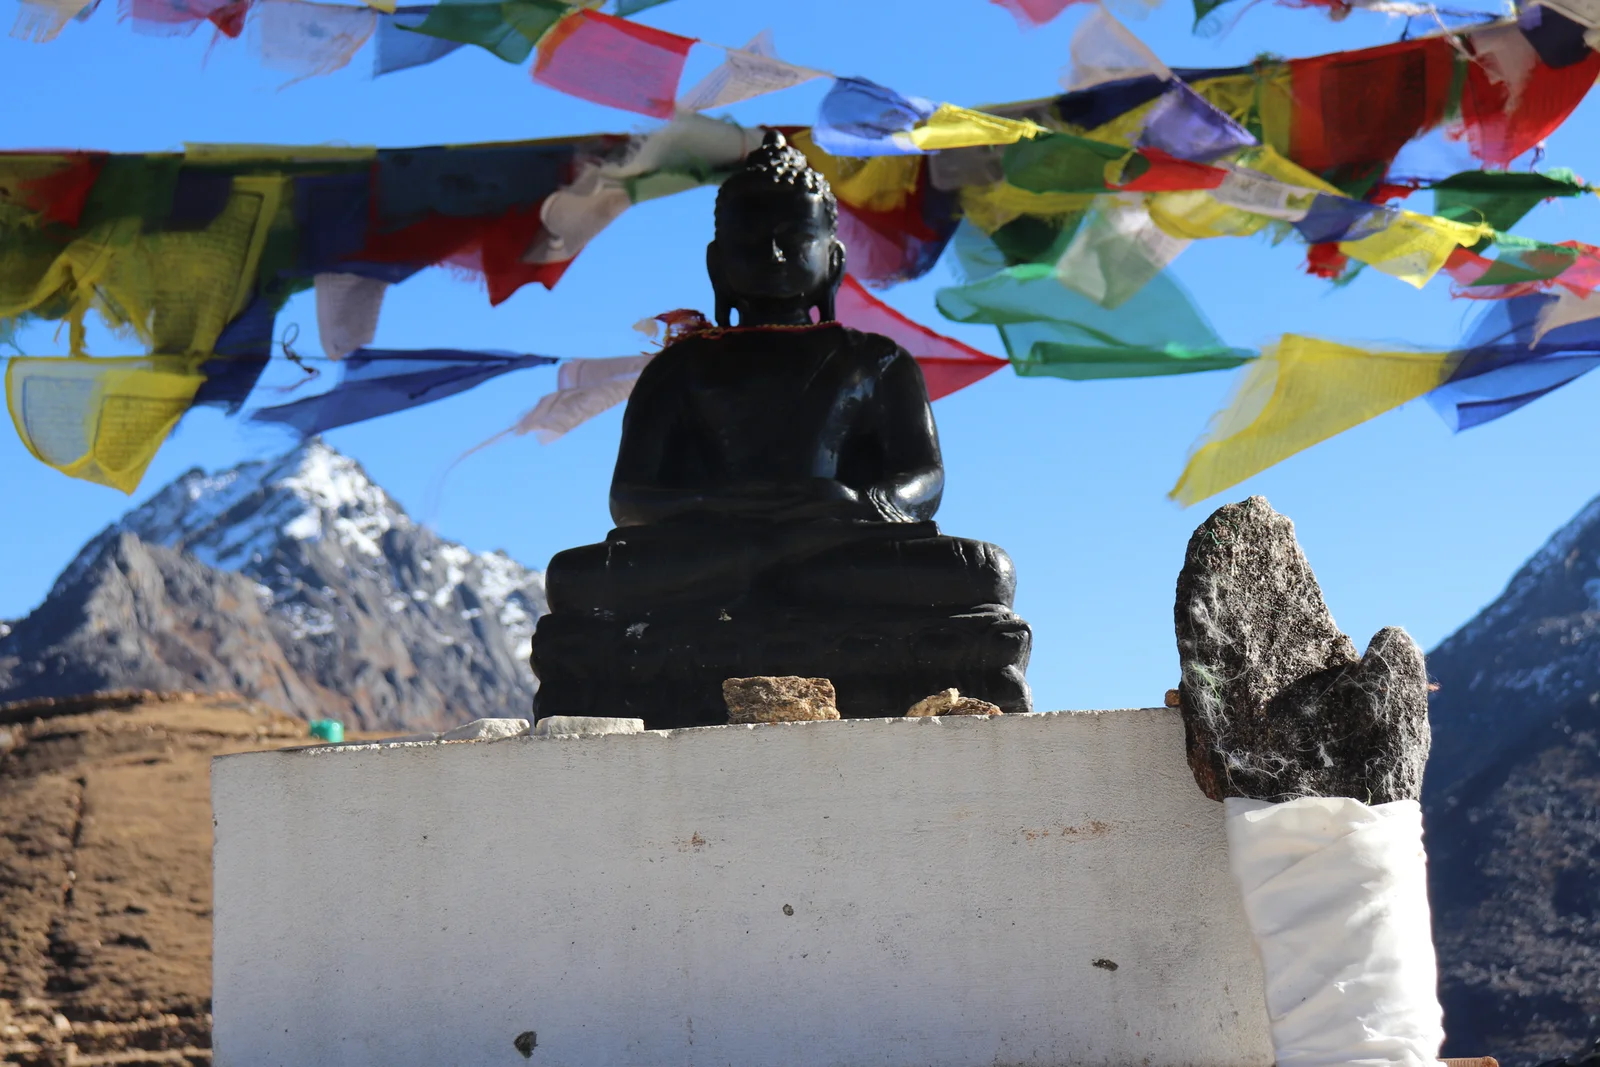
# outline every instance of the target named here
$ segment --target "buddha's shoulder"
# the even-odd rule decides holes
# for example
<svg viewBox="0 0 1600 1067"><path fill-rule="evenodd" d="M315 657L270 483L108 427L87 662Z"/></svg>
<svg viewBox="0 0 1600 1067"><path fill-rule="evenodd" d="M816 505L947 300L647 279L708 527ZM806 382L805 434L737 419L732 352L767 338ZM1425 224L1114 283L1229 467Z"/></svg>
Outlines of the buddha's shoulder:
<svg viewBox="0 0 1600 1067"><path fill-rule="evenodd" d="M661 351L654 362L678 363L709 354L750 350L757 351L814 349L818 354L850 360L890 361L899 356L909 357L895 341L883 335L861 331L835 322L811 328L769 330L712 329L683 337Z"/></svg>

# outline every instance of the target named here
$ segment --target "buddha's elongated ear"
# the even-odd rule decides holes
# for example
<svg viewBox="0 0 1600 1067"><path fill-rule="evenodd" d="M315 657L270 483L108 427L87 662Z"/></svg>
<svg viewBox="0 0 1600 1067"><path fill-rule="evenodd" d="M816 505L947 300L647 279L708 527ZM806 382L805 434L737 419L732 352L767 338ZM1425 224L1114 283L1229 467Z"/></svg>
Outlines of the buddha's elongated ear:
<svg viewBox="0 0 1600 1067"><path fill-rule="evenodd" d="M818 311L818 322L823 323L836 321L835 301L836 295L845 275L846 265L846 250L842 243L834 239L831 246L829 275L815 305Z"/></svg>
<svg viewBox="0 0 1600 1067"><path fill-rule="evenodd" d="M724 281L721 266L719 250L714 240L707 245L706 254L707 273L713 288L715 304L715 319L719 327L728 328L732 326L732 318L733 304Z"/></svg>

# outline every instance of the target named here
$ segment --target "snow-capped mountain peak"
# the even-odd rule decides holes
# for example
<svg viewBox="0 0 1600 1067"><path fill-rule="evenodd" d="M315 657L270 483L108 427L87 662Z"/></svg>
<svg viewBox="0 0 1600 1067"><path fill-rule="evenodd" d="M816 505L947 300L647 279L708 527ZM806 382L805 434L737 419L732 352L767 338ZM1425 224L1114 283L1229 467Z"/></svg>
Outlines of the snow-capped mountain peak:
<svg viewBox="0 0 1600 1067"><path fill-rule="evenodd" d="M487 715L525 715L536 684L527 662L535 623L545 609L543 577L498 551L478 554L417 524L355 461L314 438L280 457L250 461L224 471L191 470L136 507L87 545L57 581L52 598L83 581L124 536L184 553L207 567L249 577L262 610L281 627L280 642L296 669L349 704L357 720L411 727Z"/></svg>

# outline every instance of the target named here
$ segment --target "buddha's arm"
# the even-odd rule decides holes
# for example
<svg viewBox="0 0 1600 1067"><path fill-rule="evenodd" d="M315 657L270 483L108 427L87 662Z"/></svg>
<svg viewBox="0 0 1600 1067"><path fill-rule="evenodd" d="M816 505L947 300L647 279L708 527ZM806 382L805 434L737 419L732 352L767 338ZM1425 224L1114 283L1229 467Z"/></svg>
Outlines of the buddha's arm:
<svg viewBox="0 0 1600 1067"><path fill-rule="evenodd" d="M902 351L886 370L877 387L877 415L884 452L884 478L866 487L865 495L882 518L892 521L931 520L942 498L944 476L940 446L921 370L910 356Z"/></svg>
<svg viewBox="0 0 1600 1067"><path fill-rule="evenodd" d="M620 444L610 492L610 507L613 520L619 527L652 524L683 512L696 509L699 503L695 492L664 484L664 462L684 446L685 428L682 424L681 362L665 352L645 367L631 394L625 410Z"/></svg>

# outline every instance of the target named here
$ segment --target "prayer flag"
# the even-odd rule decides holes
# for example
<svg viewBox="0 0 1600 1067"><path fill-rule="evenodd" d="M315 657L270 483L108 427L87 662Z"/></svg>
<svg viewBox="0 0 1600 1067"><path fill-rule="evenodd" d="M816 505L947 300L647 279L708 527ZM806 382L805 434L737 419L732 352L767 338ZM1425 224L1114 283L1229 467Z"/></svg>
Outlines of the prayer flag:
<svg viewBox="0 0 1600 1067"><path fill-rule="evenodd" d="M1373 351L1287 334L1245 371L1226 408L1213 418L1210 428L1192 452L1185 470L1169 495L1185 506L1204 500L1309 447L1433 390L1447 378L1451 364L1450 352Z"/></svg>
<svg viewBox="0 0 1600 1067"><path fill-rule="evenodd" d="M200 357L154 356L123 358L12 358L6 369L7 404L21 442L40 461L66 475L119 489L131 496L163 441L188 409L205 378L197 369Z"/></svg>
<svg viewBox="0 0 1600 1067"><path fill-rule="evenodd" d="M1545 172L1474 171L1457 174L1432 184L1436 215L1456 221L1486 224L1499 231L1508 231L1545 198L1577 196L1587 189L1570 170L1554 169Z"/></svg>
<svg viewBox="0 0 1600 1067"><path fill-rule="evenodd" d="M1600 319L1600 295L1593 292L1578 293L1562 289L1549 301L1541 307L1531 338L1532 342L1538 342L1550 331L1584 322Z"/></svg>
<svg viewBox="0 0 1600 1067"><path fill-rule="evenodd" d="M1342 253L1379 271L1390 274L1420 289L1440 270L1458 247L1470 247L1485 238L1493 236L1493 228L1402 212L1399 218L1384 230L1359 240L1341 242L1339 248Z"/></svg>
<svg viewBox="0 0 1600 1067"><path fill-rule="evenodd" d="M924 151L933 151L996 145L1008 145L1046 133L1045 128L1028 119L1010 119L946 103L941 105L921 124L910 130L907 136L912 144Z"/></svg>
<svg viewBox="0 0 1600 1067"><path fill-rule="evenodd" d="M383 299L388 287L386 282L353 274L333 273L319 273L314 279L318 328L323 350L329 359L340 360L350 353L371 344L375 336Z"/></svg>
<svg viewBox="0 0 1600 1067"><path fill-rule="evenodd" d="M42 153L0 152L0 222L28 225L40 221L76 228L85 204L108 157L102 152Z"/></svg>
<svg viewBox="0 0 1600 1067"><path fill-rule="evenodd" d="M443 0L427 10L426 19L414 26L404 23L396 24L401 34L409 32L448 41L481 47L507 62L520 64L531 55L536 45L570 10L568 5L557 0Z"/></svg>
<svg viewBox="0 0 1600 1067"><path fill-rule="evenodd" d="M835 307L837 321L848 327L889 337L912 355L922 369L930 401L937 400L978 381L1007 364L1006 360L985 353L935 332L903 315L872 295L854 278L847 274L838 292Z"/></svg>
<svg viewBox="0 0 1600 1067"><path fill-rule="evenodd" d="M1095 9L1076 29L1069 45L1070 65L1062 80L1062 85L1070 93L1109 83L1150 76L1167 83L1174 78L1172 70L1104 7L1098 4Z"/></svg>
<svg viewBox="0 0 1600 1067"><path fill-rule="evenodd" d="M255 0L256 17L254 22L263 63L268 67L296 75L292 81L329 74L345 66L376 31L378 16L371 8L313 3L302 0Z"/></svg>
<svg viewBox="0 0 1600 1067"><path fill-rule="evenodd" d="M1258 141L1245 128L1207 101L1183 82L1174 79L1171 88L1159 98L1147 113L1137 146L1158 149L1178 159L1208 163L1237 150L1256 145Z"/></svg>
<svg viewBox="0 0 1600 1067"><path fill-rule="evenodd" d="M242 30L243 18L249 6L249 0L122 0L122 13L131 20L135 33L156 36L185 36L193 33L202 22L210 21L227 36L237 37Z"/></svg>
<svg viewBox="0 0 1600 1067"><path fill-rule="evenodd" d="M1078 2L1088 2L1088 0L991 0L991 2L1004 8L1012 14L1023 28L1035 28L1043 25L1054 19L1070 4Z"/></svg>
<svg viewBox="0 0 1600 1067"><path fill-rule="evenodd" d="M1304 168L1321 175L1340 174L1348 176L1388 164L1408 141L1444 120L1456 70L1456 54L1448 38L1427 37L1377 47L1290 61L1288 94L1263 94L1262 110L1289 109L1275 121L1286 125L1289 157Z"/></svg>
<svg viewBox="0 0 1600 1067"><path fill-rule="evenodd" d="M846 77L837 79L821 103L817 120L810 132L812 142L823 151L838 157L920 154L922 150L908 136L917 123L930 117L937 108L929 101L915 97L909 97L862 78Z"/></svg>
<svg viewBox="0 0 1600 1067"><path fill-rule="evenodd" d="M622 215L633 203L622 181L606 176L600 166L591 164L571 183L547 197L540 208L541 230L522 257L523 262L533 264L557 263L573 259L606 227Z"/></svg>
<svg viewBox="0 0 1600 1067"><path fill-rule="evenodd" d="M1600 365L1600 301L1565 292L1517 297L1489 305L1475 323L1464 349L1456 354L1448 380L1427 396L1430 404L1455 433L1497 419L1566 384Z"/></svg>
<svg viewBox="0 0 1600 1067"><path fill-rule="evenodd" d="M14 232L7 241L7 270L0 273L0 317L37 310L47 304L57 309L53 315L73 324L73 355L81 354L81 324L90 309L98 309L109 326L131 328L157 355L209 354L226 325L246 307L255 289L261 255L283 193L283 178L240 177L224 180L225 198L214 217L195 227L144 233L138 215L118 215L79 231L64 246L28 229Z"/></svg>
<svg viewBox="0 0 1600 1067"><path fill-rule="evenodd" d="M663 118L673 117L678 85L688 52L696 41L591 10L577 10L562 19L540 42L533 79L567 94L601 104Z"/></svg>
<svg viewBox="0 0 1600 1067"><path fill-rule="evenodd" d="M429 36L417 31L437 5L400 8L391 15L383 15L378 18L375 39L374 77L432 63L464 46L460 41Z"/></svg>
<svg viewBox="0 0 1600 1067"><path fill-rule="evenodd" d="M1572 113L1600 75L1600 53L1591 52L1583 61L1557 70L1536 58L1519 85L1495 78L1479 63L1468 64L1461 99L1461 116L1474 156L1491 164L1503 166L1538 145Z"/></svg>
<svg viewBox="0 0 1600 1067"><path fill-rule="evenodd" d="M701 111L729 105L761 95L793 87L823 76L821 72L787 63L777 58L771 30L763 30L742 49L727 49L726 60L680 98L678 107L688 111Z"/></svg>
<svg viewBox="0 0 1600 1067"><path fill-rule="evenodd" d="M341 379L329 392L276 406L258 409L251 414L252 421L277 423L290 427L304 437L426 404L465 391L508 372L558 362L552 357L493 351L428 350L404 351L362 349L349 354L341 364Z"/></svg>
<svg viewBox="0 0 1600 1067"><path fill-rule="evenodd" d="M507 432L522 435L533 433L542 444L548 444L609 409L626 401L644 368L652 358L651 354L626 357L569 359L562 362L558 372L558 390L546 395Z"/></svg>
<svg viewBox="0 0 1600 1067"><path fill-rule="evenodd" d="M10 36L44 44L56 38L68 22L77 17L95 0L24 0L19 6L18 14Z"/></svg>
<svg viewBox="0 0 1600 1067"><path fill-rule="evenodd" d="M1191 243L1187 239L1171 236L1158 227L1143 204L1106 196L1098 201L1055 267L1055 274L1061 284L1087 297L1108 310L1120 307L1169 265Z"/></svg>
<svg viewBox="0 0 1600 1067"><path fill-rule="evenodd" d="M1015 371L1022 376L1050 376L1081 380L1177 374L1234 367L1253 357L1255 353L1225 346L1180 286L1166 273L1159 274L1113 311L1063 285L1051 265L1027 264L995 269L997 249L973 227L964 225L956 244L971 283L939 290L935 300L942 314L955 321L998 325Z"/></svg>

